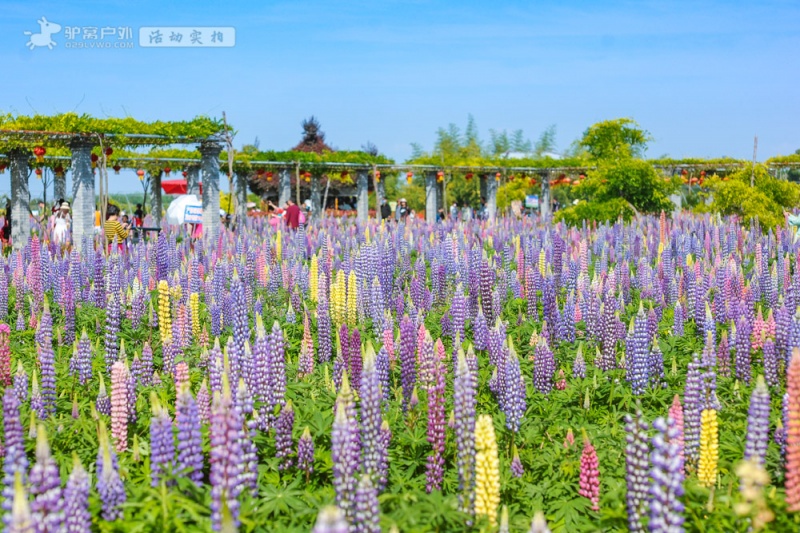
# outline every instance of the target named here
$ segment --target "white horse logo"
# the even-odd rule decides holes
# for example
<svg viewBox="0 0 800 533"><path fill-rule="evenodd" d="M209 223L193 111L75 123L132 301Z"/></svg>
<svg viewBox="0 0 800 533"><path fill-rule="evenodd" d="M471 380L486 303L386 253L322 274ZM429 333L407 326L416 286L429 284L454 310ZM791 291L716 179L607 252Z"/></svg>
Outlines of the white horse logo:
<svg viewBox="0 0 800 533"><path fill-rule="evenodd" d="M55 34L61 31L62 27L58 24L48 21L44 16L39 20L37 21L40 26L40 33L33 33L25 30L24 34L30 36L30 40L25 44L32 50L38 47L47 46L51 51L56 44L51 38L51 35Z"/></svg>

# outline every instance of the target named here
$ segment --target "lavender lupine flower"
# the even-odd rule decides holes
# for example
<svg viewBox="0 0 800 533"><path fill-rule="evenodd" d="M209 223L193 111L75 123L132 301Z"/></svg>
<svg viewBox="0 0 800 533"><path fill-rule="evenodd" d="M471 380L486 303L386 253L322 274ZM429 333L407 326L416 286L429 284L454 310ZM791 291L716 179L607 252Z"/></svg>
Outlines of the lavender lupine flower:
<svg viewBox="0 0 800 533"><path fill-rule="evenodd" d="M361 383L361 377L363 364L361 350L361 337L358 328L354 328L350 335L349 344L349 351L348 364L349 374L352 380L352 384L356 391L360 391Z"/></svg>
<svg viewBox="0 0 800 533"><path fill-rule="evenodd" d="M111 366L117 361L118 355L118 346L120 323L120 310L119 291L112 290L110 296L106 311L105 337L104 338L106 370L110 370ZM116 277L112 275L112 280Z"/></svg>
<svg viewBox="0 0 800 533"><path fill-rule="evenodd" d="M648 457L649 451L647 431L649 426L645 421L641 412L637 412L635 418L630 415L625 416L626 423L625 427L627 445L625 449L627 493L626 497L629 531L636 532L645 530L642 522L648 491L649 462Z"/></svg>
<svg viewBox="0 0 800 533"><path fill-rule="evenodd" d="M66 533L84 533L91 530L91 515L88 508L89 502L89 496L91 485L91 480L87 472L80 462L76 454L73 454L73 469L68 479L64 494L64 503L65 525Z"/></svg>
<svg viewBox="0 0 800 533"><path fill-rule="evenodd" d="M764 373L767 384L771 387L779 387L780 383L779 378L778 362L775 344L773 340L769 338L764 341L763 350Z"/></svg>
<svg viewBox="0 0 800 533"><path fill-rule="evenodd" d="M176 400L176 412L175 419L178 429L178 446L177 469L180 474L187 477L198 485L202 483L204 458L203 457L201 431L201 420L198 406L188 386L184 386L179 390Z"/></svg>
<svg viewBox="0 0 800 533"><path fill-rule="evenodd" d="M534 385L539 392L546 395L551 391L554 385L554 377L556 366L554 356L547 343L544 338L540 338L535 350L534 359Z"/></svg>
<svg viewBox="0 0 800 533"><path fill-rule="evenodd" d="M210 429L210 440L211 446L210 459L211 467L210 471L212 527L215 531L221 531L223 502L231 514L234 525L238 528L239 520L239 503L238 498L244 487L240 480L243 470L241 440L243 436L243 423L239 414L233 407L230 385L226 374L224 373L222 391L215 391L212 406Z"/></svg>
<svg viewBox="0 0 800 533"><path fill-rule="evenodd" d="M401 381L404 400L403 406L407 411L412 392L416 384L416 364L415 355L416 345L415 328L413 322L406 314L401 321L400 326L400 351Z"/></svg>
<svg viewBox="0 0 800 533"><path fill-rule="evenodd" d="M451 317L451 336L454 340L458 334L462 337L464 337L464 326L466 321L467 309L467 302L464 296L462 284L460 282L457 287L451 303L450 311Z"/></svg>
<svg viewBox="0 0 800 533"><path fill-rule="evenodd" d="M142 349L140 368L140 381L143 386L149 386L152 384L153 368L153 353L149 343L146 340Z"/></svg>
<svg viewBox="0 0 800 533"><path fill-rule="evenodd" d="M297 452L298 469L306 473L306 478L308 481L308 477L314 470L314 442L311 436L310 430L307 426L298 441Z"/></svg>
<svg viewBox="0 0 800 533"><path fill-rule="evenodd" d="M60 531L64 524L64 502L62 495L61 483L58 466L52 456L44 425L39 424L37 430L36 455L36 463L32 466L29 479L31 493L34 497L31 507L33 521L36 532L55 532Z"/></svg>
<svg viewBox="0 0 800 533"><path fill-rule="evenodd" d="M279 470L285 470L291 467L293 463L292 453L293 449L292 431L293 431L295 416L291 400L288 400L284 405L275 423L275 436L276 458L280 459Z"/></svg>
<svg viewBox="0 0 800 533"><path fill-rule="evenodd" d="M197 404L200 421L204 424L209 422L210 418L210 410L211 402L206 378L204 379L199 388L197 395Z"/></svg>
<svg viewBox="0 0 800 533"><path fill-rule="evenodd" d="M8 501L10 512L7 516L6 529L7 533L34 533L34 527L27 496L23 482L21 473L17 472L12 482L11 497Z"/></svg>
<svg viewBox="0 0 800 533"><path fill-rule="evenodd" d="M372 344L368 342L365 355L360 395L361 399L360 406L360 418L361 460L363 472L369 475L378 491L382 490L380 479L387 473L379 471L379 467L385 460L383 454L388 450L384 450L380 444L382 419L381 406L383 399L380 380L378 373L376 357Z"/></svg>
<svg viewBox="0 0 800 533"><path fill-rule="evenodd" d="M677 443L677 433L672 419L657 418L651 426L658 432L652 439L652 451L650 455L652 466L650 470L650 484L649 493L651 497L649 504L650 513L650 519L648 526L649 531L667 532L674 531L682 531L684 507L680 500L684 493L683 486L684 473Z"/></svg>
<svg viewBox="0 0 800 533"><path fill-rule="evenodd" d="M13 382L13 389L20 403L26 401L28 396L28 376L24 368L21 360L18 360L17 369L14 375Z"/></svg>
<svg viewBox="0 0 800 533"><path fill-rule="evenodd" d="M736 323L736 330L737 332L735 344L736 349L735 362L735 371L737 379L742 380L745 384L749 384L751 377L751 344L752 322L743 314Z"/></svg>
<svg viewBox="0 0 800 533"><path fill-rule="evenodd" d="M317 309L317 328L318 350L319 361L322 363L329 361L332 355L331 326L331 322L329 310L329 306L327 297L321 294L325 291L320 291L320 297ZM319 276L324 276L324 273Z"/></svg>
<svg viewBox="0 0 800 533"><path fill-rule="evenodd" d="M679 300L675 305L674 312L674 322L673 326L672 331L673 336L678 337L682 337L684 334L684 326L685 318L683 309Z"/></svg>
<svg viewBox="0 0 800 533"><path fill-rule="evenodd" d="M70 374L77 376L80 384L84 385L92 379L91 348L91 344L85 330L84 330L76 346L71 360L69 365L70 369Z"/></svg>
<svg viewBox="0 0 800 533"><path fill-rule="evenodd" d="M175 454L175 448L172 421L165 407L161 405L156 394L151 392L150 402L152 415L150 421L150 442L151 456L150 460L151 480L151 486L155 487L159 485L162 477L165 473L171 473L174 464Z"/></svg>
<svg viewBox="0 0 800 533"><path fill-rule="evenodd" d="M764 465L768 441L770 406L770 395L763 376L759 375L756 380L756 385L751 396L748 414L748 424L744 456L744 460L753 460Z"/></svg>
<svg viewBox="0 0 800 533"><path fill-rule="evenodd" d="M459 480L459 497L461 509L469 512L473 508L474 496L475 468L475 452L474 439L476 415L476 373L472 372L468 366L464 351L459 350L454 380L454 409L456 444L456 458Z"/></svg>
<svg viewBox="0 0 800 533"><path fill-rule="evenodd" d="M378 499L378 492L374 486L369 475L362 475L356 490L354 506L355 508L350 530L353 533L380 533L380 511Z"/></svg>
<svg viewBox="0 0 800 533"><path fill-rule="evenodd" d="M3 463L4 479L3 495L4 522L8 527L11 517L10 512L14 494L13 486L15 474L22 477L25 481L28 468L28 460L25 449L24 434L20 416L20 401L16 393L11 388L6 388L3 397L3 420L5 455Z"/></svg>
<svg viewBox="0 0 800 533"><path fill-rule="evenodd" d="M38 382L36 370L34 369L32 377L30 407L31 411L35 413L38 418L42 419L47 417L47 413L45 408L43 399Z"/></svg>
<svg viewBox="0 0 800 533"><path fill-rule="evenodd" d="M472 324L474 349L479 350L483 350L487 349L489 336L489 329L487 321L483 313L479 308L478 312Z"/></svg>
<svg viewBox="0 0 800 533"><path fill-rule="evenodd" d="M689 364L684 392L684 438L685 460L687 469L696 467L699 456L702 404L702 376L700 370L700 362L696 354Z"/></svg>
<svg viewBox="0 0 800 533"><path fill-rule="evenodd" d="M376 370L378 377L384 402L388 402L390 393L390 361L389 354L385 346L382 346L376 356Z"/></svg>
<svg viewBox="0 0 800 533"><path fill-rule="evenodd" d="M504 375L502 395L504 399L503 404L503 411L506 417L506 427L510 430L515 433L519 430L522 418L526 410L526 386L521 372L519 360L512 344L511 345L504 364Z"/></svg>
<svg viewBox="0 0 800 533"><path fill-rule="evenodd" d="M333 466L333 485L335 490L337 506L343 510L351 523L354 515L356 480L355 475L359 465L359 446L356 420L348 416L344 403L337 402L337 408L332 430L331 451Z"/></svg>
<svg viewBox="0 0 800 533"><path fill-rule="evenodd" d="M635 319L631 319L626 346L626 377L631 386L634 395L640 395L645 393L649 380L647 321L640 301L639 311Z"/></svg>
<svg viewBox="0 0 800 533"><path fill-rule="evenodd" d="M314 528L311 533L349 533L350 529L344 513L337 507L333 506L329 506L324 508L320 511Z"/></svg>
<svg viewBox="0 0 800 533"><path fill-rule="evenodd" d="M432 445L432 450L427 459L426 472L426 491L440 490L444 472L445 416L444 394L445 390L445 369L443 361L435 361L433 383L427 388L428 407L427 440Z"/></svg>
<svg viewBox="0 0 800 533"><path fill-rule="evenodd" d="M101 374L100 379L100 383L99 390L95 405L98 412L99 413L110 417L111 411L111 401L108 395L103 376Z"/></svg>
<svg viewBox="0 0 800 533"><path fill-rule="evenodd" d="M101 515L104 520L114 521L122 517L123 513L121 506L126 501L127 497L124 485L119 475L116 457L112 449L104 423L101 421L99 434L100 438L100 446L98 453L97 491L100 497L102 505Z"/></svg>
<svg viewBox="0 0 800 533"><path fill-rule="evenodd" d="M731 361L730 352L731 350L729 346L727 330L723 330L722 333L720 342L717 348L717 353L716 357L717 361L719 374L724 377L730 377L730 367ZM735 326L733 330L735 336Z"/></svg>
<svg viewBox="0 0 800 533"><path fill-rule="evenodd" d="M285 351L283 332L276 320L269 336L268 383L268 394L267 403L271 411L274 411L275 407L283 404L286 388Z"/></svg>
<svg viewBox="0 0 800 533"><path fill-rule="evenodd" d="M572 364L572 377L584 379L586 376L586 361L583 357L583 343L578 344L578 352L575 356L575 360Z"/></svg>
<svg viewBox="0 0 800 533"><path fill-rule="evenodd" d="M516 445L512 445L512 460L510 468L513 476L517 478L521 478L524 474L524 468L519 455Z"/></svg>

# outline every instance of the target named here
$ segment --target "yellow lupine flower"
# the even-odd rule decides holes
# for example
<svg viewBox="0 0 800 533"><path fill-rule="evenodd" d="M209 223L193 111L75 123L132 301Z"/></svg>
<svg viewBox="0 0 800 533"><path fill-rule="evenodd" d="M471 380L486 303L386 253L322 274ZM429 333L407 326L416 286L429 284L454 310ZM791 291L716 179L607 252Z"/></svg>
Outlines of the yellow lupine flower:
<svg viewBox="0 0 800 533"><path fill-rule="evenodd" d="M337 271L335 283L331 283L331 291L330 306L331 314L337 327L341 325L345 321L346 309L346 282L343 270Z"/></svg>
<svg viewBox="0 0 800 533"><path fill-rule="evenodd" d="M314 254L311 259L309 270L309 287L310 299L314 302L318 302L318 284L319 280L318 265L318 255Z"/></svg>
<svg viewBox="0 0 800 533"><path fill-rule="evenodd" d="M358 292L356 276L354 270L351 270L348 277L347 288L347 323L351 328L357 325L357 294Z"/></svg>
<svg viewBox="0 0 800 533"><path fill-rule="evenodd" d="M192 329L192 333L195 338L198 338L200 334L199 300L199 296L196 292L190 294L189 301L190 308L191 312Z"/></svg>
<svg viewBox="0 0 800 533"><path fill-rule="evenodd" d="M486 516L492 525L496 525L498 508L500 501L500 484L498 451L492 418L490 415L484 414L477 419L475 429L475 514Z"/></svg>
<svg viewBox="0 0 800 533"><path fill-rule="evenodd" d="M276 235L275 250L276 258L279 262L280 261L282 257L282 234L280 230L278 230Z"/></svg>
<svg viewBox="0 0 800 533"><path fill-rule="evenodd" d="M698 470L698 477L700 484L706 487L712 487L716 482L719 451L717 413L715 409L706 409L702 411L701 420L700 449L700 456Z"/></svg>
<svg viewBox="0 0 800 533"><path fill-rule="evenodd" d="M166 339L171 337L172 332L170 308L170 294L169 286L166 280L161 280L158 284L158 309L159 329L162 343L166 341Z"/></svg>
<svg viewBox="0 0 800 533"><path fill-rule="evenodd" d="M544 249L542 249L539 254L538 263L538 267L541 275L544 276L545 274L545 265L546 267L545 253Z"/></svg>

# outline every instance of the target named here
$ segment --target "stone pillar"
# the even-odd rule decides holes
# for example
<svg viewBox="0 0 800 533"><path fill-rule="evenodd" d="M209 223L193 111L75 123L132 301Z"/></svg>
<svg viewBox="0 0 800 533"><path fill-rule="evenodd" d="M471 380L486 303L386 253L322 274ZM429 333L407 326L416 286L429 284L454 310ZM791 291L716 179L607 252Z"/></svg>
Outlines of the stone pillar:
<svg viewBox="0 0 800 533"><path fill-rule="evenodd" d="M187 167L187 194L194 194L199 198L201 194L200 191L200 164L192 164Z"/></svg>
<svg viewBox="0 0 800 533"><path fill-rule="evenodd" d="M278 206L282 208L285 204L287 200L291 199L291 169L287 168L283 168L278 171Z"/></svg>
<svg viewBox="0 0 800 533"><path fill-rule="evenodd" d="M489 179L494 179L494 175L490 175L486 174L487 175L481 175L479 179L479 194L481 198L487 198L487 184Z"/></svg>
<svg viewBox="0 0 800 533"><path fill-rule="evenodd" d="M22 149L12 149L9 153L10 158L11 190L11 240L14 251L24 249L30 235L30 214L29 210L30 200L28 181L30 169L29 165L30 151Z"/></svg>
<svg viewBox="0 0 800 533"><path fill-rule="evenodd" d="M69 143L72 154L71 170L72 174L74 196L72 206L72 242L79 251L82 249L84 238L91 242L94 238L94 227L96 206L95 189L95 177L91 163L91 150L97 141L84 137L76 137Z"/></svg>
<svg viewBox="0 0 800 533"><path fill-rule="evenodd" d="M160 227L162 219L162 194L161 181L162 173L159 169L156 173L151 173L150 178L151 200L151 213L155 220L156 226Z"/></svg>
<svg viewBox="0 0 800 533"><path fill-rule="evenodd" d="M220 213L219 163L218 158L222 148L218 142L209 140L202 142L199 148L201 155L201 178L203 186L202 196L203 214L203 237L208 249L215 249L220 230Z"/></svg>
<svg viewBox="0 0 800 533"><path fill-rule="evenodd" d="M386 196L383 178L378 178L380 179L374 181L374 186L376 198L376 220L381 221L381 208L382 202ZM374 174L373 175L373 179L375 179Z"/></svg>
<svg viewBox="0 0 800 533"><path fill-rule="evenodd" d="M497 213L497 194L499 186L498 178L494 175L490 175L487 179L486 184L486 198L487 218L491 220L495 218Z"/></svg>
<svg viewBox="0 0 800 533"><path fill-rule="evenodd" d="M312 216L321 216L322 210L322 193L320 183L320 177L314 173L311 178L311 185L310 198L312 206Z"/></svg>
<svg viewBox="0 0 800 533"><path fill-rule="evenodd" d="M67 200L66 191L66 172L62 172L60 176L54 173L54 201L61 199Z"/></svg>
<svg viewBox="0 0 800 533"><path fill-rule="evenodd" d="M436 220L437 207L438 203L437 196L437 185L436 178L437 174L436 171L425 171L425 178L426 200L426 221L433 224Z"/></svg>
<svg viewBox="0 0 800 533"><path fill-rule="evenodd" d="M549 219L551 212L551 191L550 187L551 173L549 172L546 174L541 176L542 183L541 188L541 197L539 201L540 218L544 220Z"/></svg>
<svg viewBox="0 0 800 533"><path fill-rule="evenodd" d="M243 172L236 172L234 180L234 185L236 189L236 211L235 215L237 220L237 227L242 227L246 224L247 210L247 175Z"/></svg>
<svg viewBox="0 0 800 533"><path fill-rule="evenodd" d="M357 219L361 222L366 222L368 219L368 212L369 208L368 199L368 170L358 170L356 173L357 201Z"/></svg>

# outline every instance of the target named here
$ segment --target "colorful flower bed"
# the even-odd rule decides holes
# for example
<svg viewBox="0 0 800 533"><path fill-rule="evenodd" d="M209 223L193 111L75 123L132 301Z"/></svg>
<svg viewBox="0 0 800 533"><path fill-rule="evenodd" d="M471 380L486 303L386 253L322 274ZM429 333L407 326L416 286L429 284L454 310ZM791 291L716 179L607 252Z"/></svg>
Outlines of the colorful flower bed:
<svg viewBox="0 0 800 533"><path fill-rule="evenodd" d="M213 250L172 231L109 257L87 245L69 254L34 237L23 251L4 258L0 270L0 375L3 386L3 512L8 531L311 531L320 532L431 531L797 531L800 519L800 355L791 356L800 343L800 255L790 229L767 233L727 220L680 215L677 219L642 218L632 223L578 229L507 219L486 223L382 225L330 218L299 232L277 232L259 218L240 234L223 233Z"/></svg>

